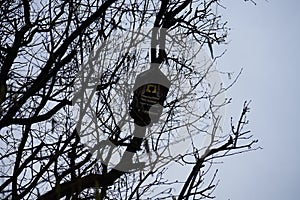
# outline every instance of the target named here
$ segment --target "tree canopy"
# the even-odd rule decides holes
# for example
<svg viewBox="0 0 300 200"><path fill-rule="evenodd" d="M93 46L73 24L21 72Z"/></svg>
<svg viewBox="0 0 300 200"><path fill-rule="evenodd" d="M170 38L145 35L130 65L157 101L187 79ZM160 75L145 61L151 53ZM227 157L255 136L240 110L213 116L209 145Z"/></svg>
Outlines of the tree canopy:
<svg viewBox="0 0 300 200"><path fill-rule="evenodd" d="M231 132L222 131L224 116L224 107L232 100L225 96L226 91L236 82L236 77L229 86L223 84L214 63L218 56L214 54L213 47L226 42L228 28L217 10L222 9L221 0L194 1L188 0L131 0L127 1L105 0L73 0L67 1L55 0L47 1L25 0L19 1L5 0L0 2L0 131L0 198L5 199L176 199L199 199L212 198L217 183L216 172L211 172L211 167L216 159L250 150L257 141L253 140L249 130L244 130L248 122L246 115L249 111L249 102L245 102L239 119L231 121ZM135 80L138 74L152 67L158 67L169 80L170 84L159 122L139 129L129 115ZM170 163L188 172L186 179L178 180L177 175L173 173L173 181L168 178ZM136 145L134 137L143 132Z"/></svg>

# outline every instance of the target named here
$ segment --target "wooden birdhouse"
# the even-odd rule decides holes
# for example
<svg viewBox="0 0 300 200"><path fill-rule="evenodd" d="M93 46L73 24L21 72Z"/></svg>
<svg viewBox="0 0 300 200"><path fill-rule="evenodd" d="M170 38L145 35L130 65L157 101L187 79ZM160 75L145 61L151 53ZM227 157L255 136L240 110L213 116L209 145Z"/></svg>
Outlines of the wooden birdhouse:
<svg viewBox="0 0 300 200"><path fill-rule="evenodd" d="M148 70L143 72L137 76L133 90L134 90L133 99L130 105L130 115L134 120L135 124L142 126L146 126L150 124L158 122L159 119L162 113L164 101L166 100L167 94L171 83L165 75L161 71L158 67L153 67Z"/></svg>

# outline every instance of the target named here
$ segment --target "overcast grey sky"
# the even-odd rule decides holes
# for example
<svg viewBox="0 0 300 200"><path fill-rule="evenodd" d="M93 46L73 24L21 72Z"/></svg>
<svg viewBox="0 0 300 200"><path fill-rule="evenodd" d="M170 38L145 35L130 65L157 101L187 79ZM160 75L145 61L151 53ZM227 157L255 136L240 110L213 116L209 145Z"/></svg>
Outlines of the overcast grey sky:
<svg viewBox="0 0 300 200"><path fill-rule="evenodd" d="M221 70L238 72L240 68L244 68L243 73L238 82L226 95L233 98L233 102L227 109L227 115L237 117L240 112L244 100L252 100L249 118L250 122L249 128L264 149L246 154L239 155L226 159L220 170L221 181L216 193L218 200L280 200L284 199L293 200L299 199L300 179L300 161L299 150L300 134L299 130L300 120L299 116L300 108L299 104L300 88L299 84L300 32L300 0L294 0L256 0L256 7L250 3L244 3L240 0L227 0L224 5L228 8L221 11L232 29L229 36L230 42L226 47L228 51L218 62L217 67Z"/></svg>

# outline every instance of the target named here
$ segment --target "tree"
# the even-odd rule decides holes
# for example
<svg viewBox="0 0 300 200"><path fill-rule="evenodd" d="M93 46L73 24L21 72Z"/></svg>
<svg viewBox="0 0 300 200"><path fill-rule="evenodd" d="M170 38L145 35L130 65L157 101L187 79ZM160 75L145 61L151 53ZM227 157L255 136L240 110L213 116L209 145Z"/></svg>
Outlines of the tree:
<svg viewBox="0 0 300 200"><path fill-rule="evenodd" d="M240 118L230 133L221 133L222 119L219 113L231 100L221 97L231 85L225 87L217 81L211 86L210 77L215 76L214 59L208 62L203 50L207 46L213 58L213 45L225 43L227 31L226 24L214 10L221 6L218 0L200 1L181 0L175 1L118 1L114 0L98 1L36 1L32 0L14 1L7 0L0 3L1 54L0 91L1 182L0 187L2 199L135 199L158 198L193 199L212 198L212 193L216 185L216 173L207 181L211 167L216 159L250 150L257 141L251 139L250 131L243 129L248 122L245 116L249 110L249 103L245 102ZM160 67L170 80L171 84L160 122L147 128L149 134L141 136L136 145L133 135L134 126L129 116L129 103L132 97L132 88L136 75L147 68L146 63ZM184 166L191 171L184 181L166 180L165 176L170 162ZM164 153L173 151L172 145L179 143L181 139L186 139L190 148L174 156ZM120 168L118 164L111 165L113 155L119 155L121 162L125 158L125 165ZM144 159L145 155L154 158L155 162L134 162L139 158ZM198 143L205 137L208 143ZM180 188L180 192L174 192L174 187ZM190 138L182 138L182 134ZM134 161L131 166L128 161Z"/></svg>

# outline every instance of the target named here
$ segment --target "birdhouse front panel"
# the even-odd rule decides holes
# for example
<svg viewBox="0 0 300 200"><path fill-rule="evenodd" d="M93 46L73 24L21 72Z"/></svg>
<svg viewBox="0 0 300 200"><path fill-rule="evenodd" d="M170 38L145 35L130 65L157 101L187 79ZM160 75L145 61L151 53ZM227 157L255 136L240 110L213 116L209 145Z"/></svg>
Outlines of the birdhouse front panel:
<svg viewBox="0 0 300 200"><path fill-rule="evenodd" d="M130 107L131 107L131 111L130 113L131 117L135 120L135 123L141 126L145 126L151 124L149 123L154 123L158 122L160 115L161 117L163 107L162 107L167 95L168 90L169 89L161 85L151 83L142 86L135 90L133 100Z"/></svg>
<svg viewBox="0 0 300 200"><path fill-rule="evenodd" d="M152 123L158 122L160 116L161 116L163 108L163 104L166 99L169 88L171 83L166 76L162 73L158 67L150 67L150 69L143 72L138 75L135 81L134 88L133 86L134 92L133 99L130 105L130 114L133 119L135 123L141 126L146 126Z"/></svg>

